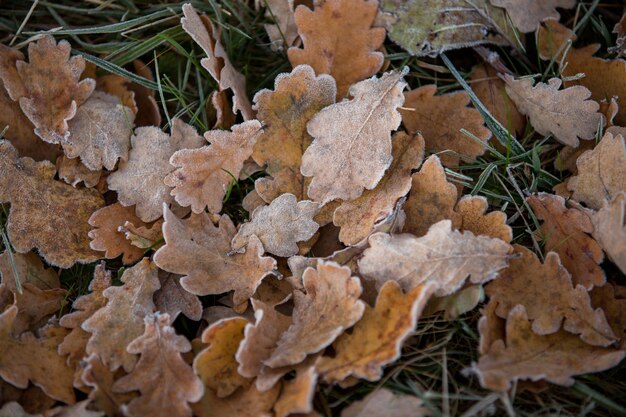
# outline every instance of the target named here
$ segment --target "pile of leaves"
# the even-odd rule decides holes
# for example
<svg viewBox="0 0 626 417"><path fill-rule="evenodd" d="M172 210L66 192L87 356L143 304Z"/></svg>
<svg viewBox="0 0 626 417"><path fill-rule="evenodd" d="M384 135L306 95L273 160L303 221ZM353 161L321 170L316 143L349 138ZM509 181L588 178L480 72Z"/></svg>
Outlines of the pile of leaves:
<svg viewBox="0 0 626 417"><path fill-rule="evenodd" d="M464 375L497 394L489 403L476 402L475 413L485 412L498 397L510 414L515 391L538 392L575 384L574 377L616 368L626 356L626 149L625 60L626 18L616 25L617 40L610 59L595 57L598 45L574 46L575 32L559 22L557 8L574 9L575 0L428 0L325 0L310 4L273 0L264 9L271 18L265 27L273 48L285 51L293 69L275 77L273 89L260 89L249 99L245 76L232 64L222 42L222 27L189 4L182 5L180 26L203 51L202 72L216 84L206 101L212 115L211 126L198 133L199 119L188 109L163 123L157 93L163 94L159 73L137 59L129 76L101 73L107 61L89 55L73 54L69 43L41 33L27 40L27 51L0 45L0 146L0 198L6 217L0 261L0 416L251 416L428 416L437 410L423 398L372 384L363 399L338 407L314 400L321 391L354 392L384 377L406 349L419 349L425 316L451 322L461 314L478 315L474 360L463 363ZM409 88L412 72L402 65L390 65L384 44L387 37L414 57L438 57L436 61L419 61L427 68L453 76L463 89L441 93L436 82ZM523 53L534 32L537 54L561 75L543 81L515 74L488 44ZM516 206L533 214L534 226L506 205L492 206L498 196L480 192L491 172L503 168L510 175ZM445 51L473 46L486 60L472 68L469 86ZM95 264L87 290L75 297L62 272L79 264ZM555 176L542 170L537 147L527 150L528 142L553 147ZM512 171L521 164L534 182L522 190ZM482 167L475 186L465 172L470 167ZM246 182L253 185L242 200L231 202ZM515 238L511 224L524 223Z"/></svg>

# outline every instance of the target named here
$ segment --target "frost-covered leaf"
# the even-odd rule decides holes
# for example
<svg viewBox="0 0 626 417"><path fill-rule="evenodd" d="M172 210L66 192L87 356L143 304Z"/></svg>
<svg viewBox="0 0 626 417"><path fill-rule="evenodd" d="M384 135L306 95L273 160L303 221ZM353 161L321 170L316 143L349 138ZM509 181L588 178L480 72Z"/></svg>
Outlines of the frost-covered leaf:
<svg viewBox="0 0 626 417"><path fill-rule="evenodd" d="M541 22L547 19L554 19L558 20L560 16L556 9L557 8L569 9L575 6L577 0L544 0L540 1L530 0L490 0L491 4L495 6L505 8L515 27L520 31L526 33L535 31L539 26Z"/></svg>
<svg viewBox="0 0 626 417"><path fill-rule="evenodd" d="M613 200L595 213L592 218L594 228L593 235L596 240L604 250L610 259L620 268L623 273L626 273L626 193L620 192L614 196Z"/></svg>
<svg viewBox="0 0 626 417"><path fill-rule="evenodd" d="M422 417L429 416L430 412L423 405L423 401L413 395L396 395L388 389L384 388L380 388L369 394L364 398L351 404L342 411L341 417L384 417L392 415L395 417Z"/></svg>
<svg viewBox="0 0 626 417"><path fill-rule="evenodd" d="M180 284L181 276L163 271L159 271L160 289L156 291L154 295L155 309L160 312L168 315L173 323L181 312L192 320L197 321L201 319L202 315L202 305L198 297L184 289Z"/></svg>

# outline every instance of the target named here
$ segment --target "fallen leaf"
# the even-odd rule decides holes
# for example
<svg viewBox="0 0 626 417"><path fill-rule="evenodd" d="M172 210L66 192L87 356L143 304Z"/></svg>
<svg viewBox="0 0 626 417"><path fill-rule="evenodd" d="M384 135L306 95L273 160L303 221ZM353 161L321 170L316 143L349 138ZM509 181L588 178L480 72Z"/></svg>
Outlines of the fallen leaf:
<svg viewBox="0 0 626 417"><path fill-rule="evenodd" d="M112 286L104 290L102 294L107 300L106 306L100 308L81 324L81 328L91 334L86 347L87 356L95 352L113 372L122 366L127 373L132 370L137 358L126 350L127 345L142 334L144 326L143 318L154 311L153 294L159 288L158 271L156 265L147 258L143 260L131 268L125 270L121 278L122 286Z"/></svg>
<svg viewBox="0 0 626 417"><path fill-rule="evenodd" d="M481 196L473 196L465 195L458 201L454 210L460 215L461 221L459 230L472 232L475 236L486 236L501 239L509 244L513 238L512 229L507 223L507 217L505 213L501 211L493 211L487 213L488 207L488 202L486 198Z"/></svg>
<svg viewBox="0 0 626 417"><path fill-rule="evenodd" d="M171 194L179 204L185 207L190 206L194 213L202 213L207 207L211 213L218 213L222 210L223 200L232 182L237 180L245 162L252 154L255 143L262 131L260 121L252 120L232 127L232 132L220 130L213 130L206 132L204 136L211 145L201 147L197 149L180 149L171 156L170 162L176 169L165 177L164 184L173 188Z"/></svg>
<svg viewBox="0 0 626 417"><path fill-rule="evenodd" d="M424 407L421 399L411 395L396 395L388 389L384 388L379 388L369 394L364 398L351 404L342 411L341 417L385 417L391 415L395 417L422 417L430 415L430 412Z"/></svg>
<svg viewBox="0 0 626 417"><path fill-rule="evenodd" d="M374 75L380 70L383 64L383 53L376 51L382 46L386 34L384 28L372 27L378 10L378 0L317 0L313 11L304 5L295 8L295 22L303 44L302 48L293 47L288 50L288 58L294 67L303 64L308 64L319 74L329 74L337 81L337 97L342 98L348 94L350 86Z"/></svg>
<svg viewBox="0 0 626 417"><path fill-rule="evenodd" d="M351 333L344 333L333 344L334 356L330 357L323 356L315 366L324 382L329 383L335 383L345 380L349 375L371 381L377 381L382 377L383 367L397 360L400 356L403 343L414 330L422 311L431 295L436 288L435 283L429 282L418 286L404 294L396 281L388 281L382 287L378 295L375 308L367 306L361 320L357 322Z"/></svg>
<svg viewBox="0 0 626 417"><path fill-rule="evenodd" d="M533 32L540 26L540 23L547 19L554 19L559 20L560 16L556 8L570 9L576 5L576 0L550 0L539 2L531 0L490 0L492 5L506 9L508 15L515 26L519 31L524 33Z"/></svg>
<svg viewBox="0 0 626 417"><path fill-rule="evenodd" d="M478 305L484 301L484 291L482 285L478 284L468 286L450 295L443 297L431 297L423 311L423 316L428 316L433 315L440 311L444 311L444 320L452 320L462 315L475 309Z"/></svg>
<svg viewBox="0 0 626 417"><path fill-rule="evenodd" d="M626 205L626 192L619 192L613 197L612 201L592 215L593 229L593 236L611 260L620 268L622 272L626 273L626 225L625 221Z"/></svg>
<svg viewBox="0 0 626 417"><path fill-rule="evenodd" d="M602 248L590 235L594 230L591 216L582 210L575 207L567 208L563 197L544 193L540 193L526 198L529 204L538 219L542 220L540 238L545 242L545 252L553 251L558 254L563 265L571 274L574 285L583 285L588 291L594 286L602 286L606 281L604 271L598 266L604 259Z"/></svg>
<svg viewBox="0 0 626 417"><path fill-rule="evenodd" d="M619 55L625 55L626 51L626 12L620 20L614 27L612 32L617 34L617 38L616 41L615 46L608 48L608 52L615 53Z"/></svg>
<svg viewBox="0 0 626 417"><path fill-rule="evenodd" d="M436 84L430 84L405 93L405 102L403 107L400 111L403 123L409 132L414 133L419 132L425 137L426 149L434 152L451 151L453 152L440 154L443 165L455 167L459 165L460 160L474 161L476 157L483 154L485 150L485 145L461 132L461 128L467 130L485 143L492 137L491 131L485 127L483 118L477 109L467 107L470 103L469 95L464 91L458 91L442 95L435 96L437 89Z"/></svg>
<svg viewBox="0 0 626 417"><path fill-rule="evenodd" d="M317 384L317 374L314 366L296 370L296 375L294 379L288 381L284 381L280 395L274 405L275 417L285 417L296 414L308 413L313 411L313 397L315 393L315 389Z"/></svg>
<svg viewBox="0 0 626 417"><path fill-rule="evenodd" d="M185 337L176 334L174 328L169 326L170 320L167 314L157 314L147 314L145 318L145 332L128 345L127 350L130 354L141 354L140 358L131 373L117 380L113 386L113 392L120 392L141 391L140 396L121 406L121 410L125 416L134 417L154 416L159 417L184 416L191 417L192 411L188 404L200 400L204 391L204 387L189 365L182 360L181 353L191 350L191 344Z"/></svg>
<svg viewBox="0 0 626 417"><path fill-rule="evenodd" d="M129 240L132 245L142 249L150 249L157 250L162 244L163 239L162 226L164 220L161 218L156 221L149 227L142 222L141 222L136 225L130 222L126 221L123 226L118 227L118 231L124 234L127 240Z"/></svg>
<svg viewBox="0 0 626 417"><path fill-rule="evenodd" d="M0 139L0 203L11 203L7 226L8 236L15 250L23 254L36 247L49 264L65 268L72 266L76 262L86 263L98 259L98 254L89 248L87 235L89 228L87 220L92 213L105 204L100 194L90 189L77 189L63 182L53 180L56 170L53 164L47 161L37 162L29 158L18 158L17 150L8 142ZM70 219L66 213L72 214Z"/></svg>
<svg viewBox="0 0 626 417"><path fill-rule="evenodd" d="M268 206L258 207L252 214L250 221L242 224L232 241L233 250L238 251L250 242L253 235L259 238L266 252L283 257L291 256L298 253L297 242L302 242L311 238L320 227L313 219L319 210L319 204L307 200L298 202L294 195L286 193L277 198Z"/></svg>
<svg viewBox="0 0 626 417"><path fill-rule="evenodd" d="M606 318L613 331L620 339L620 346L624 351L626 340L626 294L625 287L608 283L602 287L596 287L590 292L592 307L597 308L601 308L604 312Z"/></svg>
<svg viewBox="0 0 626 417"><path fill-rule="evenodd" d="M443 220L430 227L427 234L419 238L409 234L391 235L384 233L373 234L368 239L370 247L366 249L358 263L361 273L374 280L379 288L387 281L397 281L406 292L425 282L436 282L436 296L445 296L453 293L462 287L468 277L473 284L488 282L496 277L499 271L508 265L510 245L498 239L481 236L475 236L470 232L460 232L452 229L450 220Z"/></svg>
<svg viewBox="0 0 626 417"><path fill-rule="evenodd" d="M155 292L154 297L155 309L160 312L168 315L173 323L181 312L192 321L199 321L202 316L202 305L198 297L184 289L180 283L181 276L163 271L159 271L160 289Z"/></svg>
<svg viewBox="0 0 626 417"><path fill-rule="evenodd" d="M31 414L26 412L19 403L12 401L13 402L8 402L4 404L0 410L0 417L44 417L40 414Z"/></svg>
<svg viewBox="0 0 626 417"><path fill-rule="evenodd" d="M102 174L102 170L93 171L89 170L80 160L79 158L71 159L67 158L65 155L61 155L56 161L56 166L59 178L76 188L81 181L86 188L91 188L97 185L100 180Z"/></svg>
<svg viewBox="0 0 626 417"><path fill-rule="evenodd" d="M383 177L384 173L391 163L391 132L399 126L401 117L397 109L405 102L401 91L407 86L403 79L405 72L388 72L379 78L373 77L353 85L350 89L352 100L340 102L327 107L318 113L309 121L307 128L314 141L303 153L301 171L302 175L313 178L308 190L308 196L313 200L325 204L335 199L352 200L360 196L364 189L373 189Z"/></svg>
<svg viewBox="0 0 626 417"><path fill-rule="evenodd" d="M506 326L506 340L497 340L490 347L486 354L482 355L477 364L473 364L472 369L478 376L483 387L497 391L506 391L511 387L511 383L518 380L530 380L535 381L543 379L556 384L570 386L575 382L572 376L602 371L611 368L621 361L625 355L624 351L594 346L582 342L578 337L563 331L545 336L537 335L532 329L524 306L518 304L508 314Z"/></svg>
<svg viewBox="0 0 626 417"><path fill-rule="evenodd" d="M138 112L138 107L135 98L135 92L130 89L131 79L114 74L110 74L102 76L96 78L96 91L102 91L120 99L121 104L131 110L134 117Z"/></svg>
<svg viewBox="0 0 626 417"><path fill-rule="evenodd" d="M101 417L105 415L105 413L100 411L96 411L88 410L87 407L91 405L91 400L84 400L72 405L66 406L56 407L46 412L46 417Z"/></svg>
<svg viewBox="0 0 626 417"><path fill-rule="evenodd" d="M272 50L282 50L295 44L299 37L297 28L294 17L295 0L257 0L255 3L256 7L262 6L266 6L265 17L269 18L276 23L270 24L263 24L271 43Z"/></svg>
<svg viewBox="0 0 626 417"><path fill-rule="evenodd" d="M129 154L129 159L120 163L117 171L108 176L109 188L118 192L118 198L120 203L125 206L136 205L136 215L145 222L153 221L161 217L163 203L170 203L174 200L170 193L170 188L163 182L164 178L175 169L170 163L170 158L177 150L198 148L205 143L204 139L196 133L195 129L178 119L172 121L171 137L154 126L137 128L131 139L132 148Z"/></svg>
<svg viewBox="0 0 626 417"><path fill-rule="evenodd" d="M89 397L98 409L103 410L108 417L119 416L119 409L121 405L129 402L129 401L136 396L129 393L121 393L113 392L112 388L115 381L116 375L110 371L108 366L104 365L97 355L92 354L83 359L79 364L81 371L82 369L81 378L83 383L92 388ZM118 374L122 370L118 370Z"/></svg>
<svg viewBox="0 0 626 417"><path fill-rule="evenodd" d="M555 334L561 327L566 331L578 335L586 343L598 346L608 346L617 340L606 319L602 310L592 308L588 291L581 285L573 285L571 276L561 263L558 255L552 251L548 253L543 264L532 251L516 244L514 252L520 256L512 259L508 267L500 272L500 277L485 287L486 293L492 301L498 302L497 315L502 318L506 318L516 305L523 305L532 324L533 331L539 335Z"/></svg>
<svg viewBox="0 0 626 417"><path fill-rule="evenodd" d="M212 391L207 389L203 397L200 402L193 405L195 414L201 417L228 416L237 417L273 417L272 409L281 391L281 386L278 384L270 390L262 392L258 390L253 383L247 388L238 390L231 396L224 398L220 398Z"/></svg>
<svg viewBox="0 0 626 417"><path fill-rule="evenodd" d="M257 237L251 237L244 253L228 254L231 250L231 241L237 231L227 214L220 217L218 226L214 226L207 214L192 214L188 219L182 220L176 217L169 209L165 209L164 214L165 221L163 229L166 244L155 253L154 260L159 267L168 272L184 275L179 283L188 292L198 295L219 294L234 290L233 300L236 307L244 303L244 310L247 305L247 301L255 292L262 280L276 269L276 261L270 257L263 257L263 248Z"/></svg>
<svg viewBox="0 0 626 417"><path fill-rule="evenodd" d="M161 122L160 107L157 103L155 98L156 94L155 90L134 82L131 82L128 87L135 95L134 98L138 109L135 120L135 125L139 127L144 126L160 126ZM133 60L134 73L150 81L154 82L154 78L151 70L146 64L139 60Z"/></svg>
<svg viewBox="0 0 626 417"><path fill-rule="evenodd" d="M392 213L398 200L406 194L411 187L411 171L421 164L424 151L424 139L419 135L409 135L403 132L399 132L393 136L392 155L393 161L385 175L374 189L364 191L362 195L353 201L344 202L334 211L333 223L341 228L339 238L345 245L354 245L368 236L373 230L377 222L384 219Z"/></svg>

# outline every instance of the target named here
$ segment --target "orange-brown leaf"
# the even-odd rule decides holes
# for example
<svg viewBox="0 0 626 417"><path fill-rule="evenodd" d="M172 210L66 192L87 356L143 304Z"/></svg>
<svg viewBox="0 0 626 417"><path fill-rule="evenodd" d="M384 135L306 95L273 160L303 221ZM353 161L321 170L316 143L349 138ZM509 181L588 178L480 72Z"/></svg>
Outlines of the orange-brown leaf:
<svg viewBox="0 0 626 417"><path fill-rule="evenodd" d="M310 366L297 369L295 378L289 381L283 381L281 393L274 406L275 417L285 417L296 414L300 415L314 411L312 402L317 383L317 374L314 366Z"/></svg>
<svg viewBox="0 0 626 417"><path fill-rule="evenodd" d="M180 283L181 276L163 271L159 271L160 289L156 291L154 295L155 309L162 313L168 314L173 323L181 312L187 317L194 321L199 321L202 316L202 305L198 297L184 289Z"/></svg>
<svg viewBox="0 0 626 417"><path fill-rule="evenodd" d="M505 213L500 211L494 211L487 213L488 205L487 199L481 196L470 196L468 195L461 198L457 203L455 208L455 212L461 215L461 222L459 230L464 231L469 231L476 235L482 235L500 239L508 243L513 239L511 227L507 225L507 217Z"/></svg>

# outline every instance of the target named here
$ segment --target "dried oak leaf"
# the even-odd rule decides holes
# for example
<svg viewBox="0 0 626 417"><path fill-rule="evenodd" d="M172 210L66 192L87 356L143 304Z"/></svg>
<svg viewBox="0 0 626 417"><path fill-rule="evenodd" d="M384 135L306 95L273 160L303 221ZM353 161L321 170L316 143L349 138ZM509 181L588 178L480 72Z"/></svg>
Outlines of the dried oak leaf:
<svg viewBox="0 0 626 417"><path fill-rule="evenodd" d="M554 19L558 20L560 16L556 8L570 9L575 6L577 0L546 0L542 1L526 0L490 0L491 4L495 6L505 8L514 25L519 31L524 33L533 32L539 27L540 23L547 19Z"/></svg>
<svg viewBox="0 0 626 417"><path fill-rule="evenodd" d="M378 222L388 217L393 211L398 200L410 190L412 182L411 175L412 170L418 168L422 161L424 150L424 140L421 135L409 135L403 132L399 132L394 135L392 142L392 154L393 160L390 167L376 187L372 190L367 190L359 197L352 201L343 202L334 212L333 221L334 225L340 227L339 240L347 245L353 245L366 238L372 231Z"/></svg>
<svg viewBox="0 0 626 417"><path fill-rule="evenodd" d="M92 188L98 184L102 175L102 170L93 171L89 170L80 160L79 158L71 159L67 158L65 155L61 155L56 161L56 166L58 173L58 177L74 187L77 187L80 182L83 182L84 186L88 188Z"/></svg>
<svg viewBox="0 0 626 417"><path fill-rule="evenodd" d="M130 79L114 74L110 74L101 76L96 79L96 91L102 91L118 98L122 105L126 107L132 111L133 117L138 114L138 107L135 98L135 92L129 88L131 82Z"/></svg>
<svg viewBox="0 0 626 417"><path fill-rule="evenodd" d="M316 365L317 370L325 383L335 383L345 380L349 375L375 382L381 378L384 366L393 362L400 357L402 344L415 328L418 319L430 296L435 290L435 283L429 282L418 286L404 294L396 281L388 281L381 287L374 310L367 305L362 318L355 326L350 334L346 333L340 336L333 344L334 356L321 358Z"/></svg>
<svg viewBox="0 0 626 417"><path fill-rule="evenodd" d="M296 0L255 0L255 7L266 6L265 16L273 21L275 24L263 24L270 40L272 50L282 50L294 45L298 40L299 36L294 17L294 11Z"/></svg>
<svg viewBox="0 0 626 417"><path fill-rule="evenodd" d="M163 271L159 271L160 289L155 292L154 299L156 310L162 313L168 314L173 323L181 312L192 321L199 321L202 317L202 305L198 297L184 289L181 284L181 276Z"/></svg>
<svg viewBox="0 0 626 417"><path fill-rule="evenodd" d="M240 387L248 387L250 380L237 372L238 363L234 357L244 336L244 328L249 321L240 317L234 317L221 320L213 324L202 333L202 343L209 345L195 356L193 363L194 372L198 375L205 387L213 391L220 398L226 397L232 394Z"/></svg>
<svg viewBox="0 0 626 417"><path fill-rule="evenodd" d="M143 318L154 311L153 294L159 288L158 269L147 257L131 268L125 270L121 278L123 285L110 287L103 291L103 296L108 300L105 306L98 310L82 323L81 328L91 334L85 350L88 355L95 353L113 372L122 366L127 373L132 370L137 358L126 350L126 346L136 338L141 335L144 327Z"/></svg>
<svg viewBox="0 0 626 417"><path fill-rule="evenodd" d="M511 75L504 75L503 78L506 84L506 90L509 96L515 103L520 112L528 116L533 127L539 134L544 135L552 134L556 140L566 145L577 147L580 139L590 140L594 138L599 126L604 126L605 122L603 115L599 111L599 104L591 99L591 92L583 86L574 86L559 91L562 81L557 78L550 79L547 84L540 82L534 85L533 78L520 79L516 80Z"/></svg>
<svg viewBox="0 0 626 417"><path fill-rule="evenodd" d="M13 401L2 404L4 405L0 409L0 417L43 417L42 414L31 414L26 412L20 404L14 401Z"/></svg>
<svg viewBox="0 0 626 417"><path fill-rule="evenodd" d="M309 121L307 128L314 141L303 153L301 171L302 175L313 178L308 189L308 196L313 200L325 204L335 199L352 200L360 196L364 189L373 189L378 183L391 163L391 132L399 126L401 117L397 109L405 102L402 93L407 84L403 79L404 72L387 72L379 78L373 77L353 85L349 90L354 99L334 104L320 111Z"/></svg>
<svg viewBox="0 0 626 417"><path fill-rule="evenodd" d="M588 291L581 285L574 285L570 275L561 263L558 255L552 251L548 253L543 264L531 250L515 244L515 252L521 256L511 260L509 266L501 272L499 278L486 286L485 291L492 301L499 302L495 313L502 318L506 318L514 307L520 304L524 306L531 321L533 331L540 335L553 334L562 328L568 332L579 335L584 342L598 346L607 346L615 342L617 338L610 327L602 310L592 308Z"/></svg>
<svg viewBox="0 0 626 417"><path fill-rule="evenodd" d="M155 90L144 86L135 82L131 82L128 87L135 95L134 98L138 109L135 120L135 126L161 126L161 121L160 108L155 98L156 94ZM146 64L139 60L133 60L134 72L141 77L154 82L154 77L151 70Z"/></svg>
<svg viewBox="0 0 626 417"><path fill-rule="evenodd" d="M488 203L487 199L481 196L473 196L465 195L456 203L455 212L459 214L461 219L459 230L464 231L469 231L476 235L487 236L500 239L510 244L513 237L511 227L507 225L507 217L504 212L498 211L487 212L488 208Z"/></svg>
<svg viewBox="0 0 626 417"><path fill-rule="evenodd" d="M615 46L608 48L608 52L615 53L619 55L626 55L626 12L622 16L622 17L618 23L614 27L612 33L618 34L617 35Z"/></svg>
<svg viewBox="0 0 626 417"><path fill-rule="evenodd" d="M253 383L247 388L238 390L233 394L225 398L220 398L210 389L205 390L205 394L199 403L193 404L194 413L200 417L228 416L231 417L275 417L271 411L281 391L281 385L278 384L268 391L259 391Z"/></svg>
<svg viewBox="0 0 626 417"><path fill-rule="evenodd" d="M45 417L102 417L106 414L101 411L93 411L86 408L91 405L91 400L84 400L73 405L65 406L55 407L45 412Z"/></svg>
<svg viewBox="0 0 626 417"><path fill-rule="evenodd" d="M57 44L51 36L44 36L36 42L30 43L28 47L29 63L19 60L15 62L16 73L9 75L5 68L0 68L0 76L11 99L20 103L20 107L35 127L35 133L44 141L55 144L64 141L69 135L67 122L75 116L77 109L91 94L95 87L95 81L89 78L79 81L81 75L85 67L84 58L79 55L70 58L71 45L66 41L62 40Z"/></svg>
<svg viewBox="0 0 626 417"><path fill-rule="evenodd" d="M77 189L63 182L54 180L56 168L48 161L36 162L30 158L19 158L16 150L8 141L0 140L0 203L11 203L7 229L10 240L17 252L24 253L36 248L49 264L64 268L68 268L77 262L85 263L98 259L98 254L89 248L88 235L89 227L87 220L92 213L104 205L103 199L97 191L89 189Z"/></svg>
<svg viewBox="0 0 626 417"><path fill-rule="evenodd" d="M30 332L21 334L18 338L14 338L11 334L13 323L17 315L18 309L15 305L10 307L0 314L0 377L11 384L19 388L26 388L30 382L39 387L49 396L57 400L70 404L75 403L75 397L72 386L73 370L66 363L64 358L57 353L57 348L67 333L65 329L50 326L41 330L41 337L37 338Z"/></svg>
<svg viewBox="0 0 626 417"><path fill-rule="evenodd" d="M119 393L113 392L113 385L117 376L124 371L119 370L116 374L112 373L107 366L103 364L100 358L96 354L92 354L80 361L79 365L83 384L92 388L89 397L93 402L96 408L105 412L108 417L118 417L120 406L127 403L136 396L134 393Z"/></svg>
<svg viewBox="0 0 626 417"><path fill-rule="evenodd" d="M302 4L295 9L295 21L303 44L302 48L291 47L288 51L288 58L293 66L308 64L319 74L329 74L337 81L337 97L342 98L348 94L350 86L375 74L381 69L384 59L383 53L377 51L383 44L386 34L384 28L372 27L378 11L378 0L317 0L313 11Z"/></svg>
<svg viewBox="0 0 626 417"><path fill-rule="evenodd" d="M487 43L499 45L515 44L509 39L514 39L510 26L503 10L492 6L488 0L475 0L469 3L463 0L381 0L382 11L393 15L391 21L388 25L389 38L412 55L433 57L448 50L474 46Z"/></svg>
<svg viewBox="0 0 626 417"><path fill-rule="evenodd" d="M436 296L445 296L453 293L462 287L469 276L471 284L484 283L495 278L499 270L507 266L511 245L499 239L482 236L476 236L470 232L460 232L452 229L450 220L443 220L430 227L427 234L419 238L409 234L391 235L384 233L373 234L368 239L370 247L364 251L363 256L358 262L360 273L374 280L379 288L385 281L396 280L404 290L408 291L425 282L436 282Z"/></svg>
<svg viewBox="0 0 626 417"><path fill-rule="evenodd" d="M96 91L79 107L74 118L68 123L69 129L69 136L61 141L65 154L69 158L75 158L79 157L83 164L92 171L100 170L104 168L110 170L114 169L118 159L127 160L130 147L130 139L132 134L134 115L131 109L121 104L119 98L103 92Z"/></svg>
<svg viewBox="0 0 626 417"><path fill-rule="evenodd" d="M620 192L613 197L612 201L593 214L592 218L593 226L593 236L604 250L609 258L620 268L623 273L626 273L626 219L625 215L626 211L626 192Z"/></svg>
<svg viewBox="0 0 626 417"><path fill-rule="evenodd" d="M119 230L128 220L134 224L145 225L140 218L135 215L135 206L126 207L118 202L112 205L104 207L94 212L89 219L89 224L94 228L87 233L91 239L90 246L93 250L105 252L104 257L109 260L123 255L122 260L125 265L132 264L143 257L144 250L133 245L130 241L126 239L125 233Z"/></svg>
<svg viewBox="0 0 626 417"><path fill-rule="evenodd" d="M223 46L220 41L221 35L221 29L216 28L206 15L199 16L191 4L184 4L182 9L184 16L181 20L182 27L203 50L208 57L201 60L201 64L209 73L217 83L220 91L231 89L233 93L233 106L232 110L235 115L240 110L244 120L254 119L254 113L252 109L248 98L246 94L245 77L233 67Z"/></svg>
<svg viewBox="0 0 626 417"><path fill-rule="evenodd" d="M298 253L297 243L310 239L320 227L312 218L319 212L319 204L307 200L298 202L296 197L292 194L285 193L271 202L269 206L261 206L254 210L250 221L242 224L232 241L233 250L238 251L251 241L253 235L261 241L266 252L283 257L291 256Z"/></svg>
<svg viewBox="0 0 626 417"><path fill-rule="evenodd" d="M626 192L626 142L621 135L614 136L610 133L606 133L596 147L580 156L577 161L578 175L571 178L567 184L568 190L573 191L572 198L577 201L585 203L589 207L596 210L601 209L607 201L611 201L619 192Z"/></svg>
<svg viewBox="0 0 626 417"><path fill-rule="evenodd" d="M455 319L461 315L473 310L476 306L484 301L484 291L482 285L478 284L468 286L448 296L442 297L431 297L423 311L423 316L430 316L440 311L444 311L444 320L450 320Z"/></svg>
<svg viewBox="0 0 626 417"><path fill-rule="evenodd" d="M164 237L166 244L157 251L154 257L155 263L164 270L173 273L184 275L179 283L188 292L198 295L218 294L234 291L233 299L235 307L242 305L244 310L247 305L247 301L255 292L262 280L276 269L276 261L270 257L263 257L263 246L257 237L251 237L244 253L228 254L231 250L231 242L236 232L235 226L227 215L220 216L218 227L214 225L207 213L193 214L187 219L181 220L166 208L164 212L165 222L163 226Z"/></svg>
<svg viewBox="0 0 626 417"><path fill-rule="evenodd" d="M266 172L273 178L261 178L257 180L257 190L265 202L269 203L277 196L287 192L294 194L300 200L306 199L306 183L300 172L301 159L304 152L313 141L307 130L307 123L320 110L334 103L336 90L335 82L330 76L322 74L317 78L312 68L306 65L301 65L293 69L291 73L281 74L276 77L274 91L265 89L258 92L254 97L258 120L262 123L263 129L254 146L252 157L257 164L266 167ZM261 184L269 189L265 192L261 192ZM271 197L267 194L271 190Z"/></svg>
<svg viewBox="0 0 626 417"><path fill-rule="evenodd" d="M281 392L274 406L275 417L286 417L292 415L302 416L306 413L313 412L313 398L317 383L317 374L314 366L300 367L296 371L296 375L294 379L283 382Z"/></svg>
<svg viewBox="0 0 626 417"><path fill-rule="evenodd" d="M176 334L174 328L169 326L170 320L168 314L148 314L145 318L145 332L129 344L127 349L130 354L141 354L140 358L131 373L117 380L113 386L113 391L118 392L141 391L140 396L121 406L121 410L124 415L130 417L143 417L147 416L162 417L180 416L192 417L192 411L189 404L200 400L204 392L204 387L189 365L182 359L181 353L191 351L191 344L185 337Z"/></svg>
<svg viewBox="0 0 626 417"><path fill-rule="evenodd" d="M615 333L620 339L620 346L623 351L626 347L626 287L615 285L611 283L607 283L604 287L595 287L590 293L593 308L602 308L609 324Z"/></svg>
<svg viewBox="0 0 626 417"><path fill-rule="evenodd" d="M244 163L252 154L255 143L262 131L260 121L252 120L231 127L232 132L221 130L213 130L206 132L204 136L211 145L201 147L197 149L180 149L172 155L169 162L177 169L165 176L164 184L173 188L171 194L179 204L185 207L190 206L194 213L202 213L207 207L211 213L219 213L222 209L224 197L230 184L238 178Z"/></svg>
<svg viewBox="0 0 626 417"><path fill-rule="evenodd" d="M175 169L170 163L170 158L177 150L198 148L206 142L197 134L194 128L178 119L174 119L172 124L171 137L154 126L137 128L131 139L132 148L129 154L129 159L120 163L117 171L108 176L109 188L118 192L118 199L122 205L127 206L136 205L136 215L145 222L153 221L162 216L162 203L170 203L174 200L170 193L170 188L163 182L165 177Z"/></svg>
<svg viewBox="0 0 626 417"><path fill-rule="evenodd" d="M581 341L578 337L563 331L545 336L537 335L533 330L524 306L518 304L508 314L506 326L506 340L496 340L472 368L477 375L483 387L498 391L507 391L514 381L528 379L535 381L544 379L555 384L568 386L574 383L572 376L606 370L618 364L624 357L626 353L622 351L590 345Z"/></svg>
<svg viewBox="0 0 626 417"><path fill-rule="evenodd" d="M477 109L467 107L470 103L469 95L465 91L461 91L435 96L437 89L436 85L432 84L415 89L405 93L405 102L401 112L403 125L412 133L420 132L424 137L426 144L426 149L438 152L449 150L453 153L444 153L439 156L445 166L458 166L460 159L472 161L485 152L485 146L460 131L465 128L485 143L492 137L491 131L485 127L483 118Z"/></svg>
<svg viewBox="0 0 626 417"><path fill-rule="evenodd" d="M417 397L409 395L396 395L388 389L381 388L369 394L364 398L351 404L342 411L341 417L384 417L388 416L401 417L422 417L429 416L430 412L423 405L422 400Z"/></svg>
<svg viewBox="0 0 626 417"><path fill-rule="evenodd" d="M154 222L151 226L147 226L142 222L137 225L137 226L130 222L126 221L123 226L119 227L117 231L124 233L126 239L130 241L131 245L135 246L142 249L151 249L156 250L162 245L161 241L163 241L162 225L164 221L162 218Z"/></svg>
<svg viewBox="0 0 626 417"><path fill-rule="evenodd" d="M291 326L281 335L272 354L264 363L268 366L275 368L297 364L304 360L307 355L315 353L330 345L343 331L356 323L364 313L365 303L359 299L362 289L359 279L351 275L350 269L331 262L320 261L317 265L317 269L307 268L304 273L302 279L305 292L299 291L294 292L294 307Z"/></svg>

